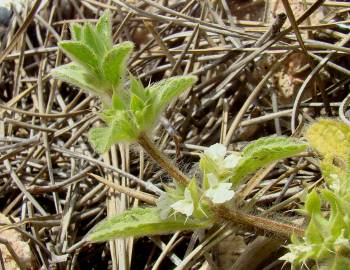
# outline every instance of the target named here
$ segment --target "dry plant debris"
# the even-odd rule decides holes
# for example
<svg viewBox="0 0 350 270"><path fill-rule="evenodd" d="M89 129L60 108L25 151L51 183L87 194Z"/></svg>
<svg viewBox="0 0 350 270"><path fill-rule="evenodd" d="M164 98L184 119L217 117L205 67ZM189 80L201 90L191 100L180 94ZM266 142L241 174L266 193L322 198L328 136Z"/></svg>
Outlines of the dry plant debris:
<svg viewBox="0 0 350 270"><path fill-rule="evenodd" d="M36 269L37 267L34 255L30 247L28 242L24 241L22 234L14 229L8 229L0 232L0 251L2 255L4 266L6 270L13 270L18 269L19 265L26 269ZM0 213L0 220L1 224L11 224L10 220ZM10 253L11 247L18 258L14 259L11 252Z"/></svg>

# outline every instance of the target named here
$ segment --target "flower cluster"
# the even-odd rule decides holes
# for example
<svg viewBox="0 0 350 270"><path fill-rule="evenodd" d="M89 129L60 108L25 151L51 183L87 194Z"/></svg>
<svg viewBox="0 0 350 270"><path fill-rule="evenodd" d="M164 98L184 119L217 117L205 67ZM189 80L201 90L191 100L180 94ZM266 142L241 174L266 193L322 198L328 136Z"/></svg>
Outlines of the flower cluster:
<svg viewBox="0 0 350 270"><path fill-rule="evenodd" d="M232 199L234 195L234 191L231 189L232 185L229 181L230 174L235 166L237 166L240 159L239 155L234 153L227 155L226 147L222 144L216 143L205 150L201 158L200 162L200 166L203 173L203 187L205 191L204 195L208 198L214 203L223 203Z"/></svg>
<svg viewBox="0 0 350 270"><path fill-rule="evenodd" d="M208 218L210 215L207 204L203 197L210 200L213 204L221 204L229 201L233 198L235 193L232 189L232 183L229 182L229 173L237 164L240 158L238 155L234 154L227 155L225 146L217 143L206 149L201 157L200 165L203 175L203 180L200 186L194 177L186 188L177 187L176 189L168 189L166 193L159 199L158 208L160 209L162 218L167 218L171 212L176 213L180 213L184 215L188 218L191 217L200 218L204 217Z"/></svg>

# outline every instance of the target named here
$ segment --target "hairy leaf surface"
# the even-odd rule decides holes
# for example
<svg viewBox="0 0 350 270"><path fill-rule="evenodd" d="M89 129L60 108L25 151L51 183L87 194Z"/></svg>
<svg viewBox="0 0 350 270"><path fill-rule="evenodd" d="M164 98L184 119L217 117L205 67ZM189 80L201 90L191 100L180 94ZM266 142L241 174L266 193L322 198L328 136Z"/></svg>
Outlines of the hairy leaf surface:
<svg viewBox="0 0 350 270"><path fill-rule="evenodd" d="M103 70L105 78L111 83L116 90L121 87L125 77L126 71L127 60L133 49L133 43L129 42L124 42L115 46L109 51L107 53L103 61Z"/></svg>
<svg viewBox="0 0 350 270"><path fill-rule="evenodd" d="M173 217L166 219L161 219L159 216L159 211L155 208L135 208L125 212L122 214L105 220L96 225L88 235L87 240L93 242L99 242L117 238L134 237L139 237L148 235L163 234L167 234L181 230L192 230L206 228L213 224L207 220L199 220L187 219L179 215L175 218Z"/></svg>
<svg viewBox="0 0 350 270"><path fill-rule="evenodd" d="M96 128L92 128L89 133L89 139L94 147L98 152L103 153L109 150L112 145L118 142L124 141L124 142L128 141L132 141L136 139L137 135L137 130L132 123L128 117L127 112L123 111L116 111L112 117L107 127Z"/></svg>
<svg viewBox="0 0 350 270"><path fill-rule="evenodd" d="M96 73L94 74L98 74L98 67L99 65L97 57L93 51L86 45L81 42L75 41L63 41L59 43L59 47L63 50L65 54L67 54L69 58L85 68L90 71Z"/></svg>
<svg viewBox="0 0 350 270"><path fill-rule="evenodd" d="M187 75L185 76L180 76L172 77L168 79L165 79L153 85L148 88L150 93L158 98L158 105L160 109L164 108L166 105L176 97L193 85L197 80L197 76Z"/></svg>
<svg viewBox="0 0 350 270"><path fill-rule="evenodd" d="M293 156L301 152L306 150L308 145L306 143L289 138L283 137L267 137L256 140L252 143L243 150L241 158L236 166L232 170L231 182L236 186L239 184L250 174L274 161Z"/></svg>
<svg viewBox="0 0 350 270"><path fill-rule="evenodd" d="M90 24L88 22L83 28L83 30L82 37L86 45L97 55L99 59L104 56L104 54L106 50L106 48L103 42L105 42L104 41L96 31L94 27Z"/></svg>
<svg viewBox="0 0 350 270"><path fill-rule="evenodd" d="M72 23L70 26L70 31L73 39L77 41L80 41L82 36L82 27L81 25L76 23Z"/></svg>
<svg viewBox="0 0 350 270"><path fill-rule="evenodd" d="M110 17L110 13L107 9L99 19L96 25L96 30L97 34L99 34L102 40L106 50L108 50L112 48L112 26Z"/></svg>
<svg viewBox="0 0 350 270"><path fill-rule="evenodd" d="M55 78L71 84L84 90L94 95L99 96L104 104L109 104L110 100L109 93L105 89L104 84L94 75L88 72L80 66L72 62L73 63L66 64L51 70L51 75Z"/></svg>

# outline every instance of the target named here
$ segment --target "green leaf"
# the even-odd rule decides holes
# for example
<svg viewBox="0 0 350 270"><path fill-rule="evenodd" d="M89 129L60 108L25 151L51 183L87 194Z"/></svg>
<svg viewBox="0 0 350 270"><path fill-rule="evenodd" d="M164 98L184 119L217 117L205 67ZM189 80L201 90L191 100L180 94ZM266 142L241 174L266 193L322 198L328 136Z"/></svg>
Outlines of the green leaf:
<svg viewBox="0 0 350 270"><path fill-rule="evenodd" d="M231 181L235 187L236 186L244 181L249 174L253 173L260 168L269 164L272 162L292 156L306 150L308 146L306 143L289 138L283 137L268 137L266 138L262 138L257 140L245 148L248 148L242 151L242 156L237 165L233 168L231 176Z"/></svg>
<svg viewBox="0 0 350 270"><path fill-rule="evenodd" d="M73 39L77 41L81 41L82 33L82 27L81 25L76 23L72 23L70 26L70 31Z"/></svg>
<svg viewBox="0 0 350 270"><path fill-rule="evenodd" d="M206 220L196 220L189 218L187 219L181 216L172 217L164 220L159 217L159 211L155 208L135 208L125 212L122 214L105 220L96 225L87 236L87 240L91 242L101 242L117 238L134 237L138 237L159 234L167 234L181 230L193 230L210 227L212 223Z"/></svg>
<svg viewBox="0 0 350 270"><path fill-rule="evenodd" d="M344 220L344 213L340 212L342 211L337 211L335 218L330 223L330 227L329 229L331 234L333 238L336 238L340 236L342 232L342 230L346 229L348 227Z"/></svg>
<svg viewBox="0 0 350 270"><path fill-rule="evenodd" d="M84 67L88 70L93 72L98 75L98 62L97 57L95 54L89 47L82 43L77 41L61 41L63 42L59 42L59 46L66 55L78 64Z"/></svg>
<svg viewBox="0 0 350 270"><path fill-rule="evenodd" d="M126 109L125 102L125 100L120 96L122 95L118 94L114 93L112 97L112 106L114 110L121 110Z"/></svg>
<svg viewBox="0 0 350 270"><path fill-rule="evenodd" d="M96 25L96 31L100 36L105 46L106 50L108 50L112 48L112 27L110 11L108 10L106 10L99 19Z"/></svg>
<svg viewBox="0 0 350 270"><path fill-rule="evenodd" d="M350 269L350 259L343 256L337 255L336 255L331 269L329 270L346 270Z"/></svg>
<svg viewBox="0 0 350 270"><path fill-rule="evenodd" d="M145 102L146 100L147 102L148 98L147 92L140 81L141 80L139 80L130 74L130 89L133 94L136 95Z"/></svg>
<svg viewBox="0 0 350 270"><path fill-rule="evenodd" d="M133 43L129 42L124 42L117 45L112 48L106 55L103 61L103 70L106 80L110 82L113 86L116 91L121 88L125 77L127 61L129 56L133 49Z"/></svg>
<svg viewBox="0 0 350 270"><path fill-rule="evenodd" d="M258 148L262 148L267 147L274 145L283 145L286 141L288 142L293 139L282 137L264 137L262 138L261 138L248 144L243 150L241 154L243 156L248 156L254 153Z"/></svg>
<svg viewBox="0 0 350 270"><path fill-rule="evenodd" d="M336 194L335 194L331 191L327 189L323 189L321 192L322 197L327 201L329 202L331 209L330 213L331 213L330 217L329 218L330 221L334 219L335 219L336 216L339 209L339 199Z"/></svg>
<svg viewBox="0 0 350 270"><path fill-rule="evenodd" d="M305 209L308 213L309 215L314 214L320 214L321 212L321 200L319 196L315 190L312 190L307 196L307 198L305 204Z"/></svg>
<svg viewBox="0 0 350 270"><path fill-rule="evenodd" d="M138 123L140 130L145 131L152 129L155 124L155 123L158 118L158 116L152 105L145 105L145 106L141 111L137 111L134 113Z"/></svg>
<svg viewBox="0 0 350 270"><path fill-rule="evenodd" d="M342 234L342 230L348 227L344 220L344 217L347 211L346 212L342 211L342 206L341 208L342 203L340 198L336 194L331 191L327 189L323 189L325 190L322 190L322 197L329 202L331 209L330 213L328 230L334 239L337 238Z"/></svg>
<svg viewBox="0 0 350 270"><path fill-rule="evenodd" d="M90 130L89 135L89 139L96 151L103 153L109 150L112 145L118 142L124 142L128 141L128 142L136 140L138 134L138 130L130 119L128 113L124 111L116 111L112 119L107 127L99 128L94 128Z"/></svg>
<svg viewBox="0 0 350 270"><path fill-rule="evenodd" d="M204 202L201 202L201 195L198 187L196 178L194 177L193 177L188 185L188 187L189 191L190 191L194 206L194 210L192 216L195 218L208 218L212 213Z"/></svg>
<svg viewBox="0 0 350 270"><path fill-rule="evenodd" d="M310 223L309 223L307 228L305 231L305 238L307 239L306 241L310 244L322 244L324 240L324 239L319 229L317 222L315 222L315 219L311 218Z"/></svg>
<svg viewBox="0 0 350 270"><path fill-rule="evenodd" d="M327 159L325 159L320 161L320 169L321 167L323 177L329 186L332 190L337 192L338 193L347 194L349 190L349 183L347 175L347 171L335 165L334 165L332 161Z"/></svg>
<svg viewBox="0 0 350 270"><path fill-rule="evenodd" d="M207 179L206 174L210 173L214 173L214 174L219 176L220 174L220 169L217 163L207 156L203 154L202 153L199 163L200 169L205 173L204 180L206 180ZM207 181L204 181L204 186L205 188L209 188L209 185ZM223 162L222 160L221 163Z"/></svg>
<svg viewBox="0 0 350 270"><path fill-rule="evenodd" d="M134 113L140 111L142 111L144 109L145 105L143 101L136 95L132 94L130 102L130 108Z"/></svg>
<svg viewBox="0 0 350 270"><path fill-rule="evenodd" d="M98 113L98 115L108 126L111 125L111 124L115 118L115 116L118 110L117 110L112 107L109 107L105 109Z"/></svg>
<svg viewBox="0 0 350 270"><path fill-rule="evenodd" d="M106 49L103 38L102 40L100 36L100 35L96 33L96 31L92 25L88 23L84 25L83 30L83 35L82 37L84 41L85 45L86 45L101 59L104 55L106 51Z"/></svg>
<svg viewBox="0 0 350 270"><path fill-rule="evenodd" d="M82 89L92 94L96 95L100 97L103 103L108 104L110 103L110 95L101 81L95 75L88 72L80 66L74 63L68 63L70 64L63 65L52 70L51 71L51 75L55 78L59 79L65 82L69 83Z"/></svg>
<svg viewBox="0 0 350 270"><path fill-rule="evenodd" d="M158 102L158 106L160 110L163 108L175 98L190 87L194 85L197 81L197 77L192 75L187 75L185 76L180 76L172 77L168 79L165 79L147 88L151 95L157 97Z"/></svg>
<svg viewBox="0 0 350 270"><path fill-rule="evenodd" d="M198 189L197 182L195 177L193 177L188 185L188 188L191 194L191 196L194 202L196 208L198 205L198 203L200 199L200 197Z"/></svg>
<svg viewBox="0 0 350 270"><path fill-rule="evenodd" d="M296 234L293 233L290 238L291 243L297 245L301 244L301 242L299 238Z"/></svg>

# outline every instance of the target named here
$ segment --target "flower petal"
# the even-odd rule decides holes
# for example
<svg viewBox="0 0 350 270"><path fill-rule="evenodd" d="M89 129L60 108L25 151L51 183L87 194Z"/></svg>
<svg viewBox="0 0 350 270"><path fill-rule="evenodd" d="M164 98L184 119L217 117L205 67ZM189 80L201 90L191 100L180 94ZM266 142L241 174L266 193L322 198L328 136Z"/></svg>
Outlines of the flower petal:
<svg viewBox="0 0 350 270"><path fill-rule="evenodd" d="M232 187L232 183L219 183L218 186L218 188L222 190L227 189L228 190Z"/></svg>
<svg viewBox="0 0 350 270"><path fill-rule="evenodd" d="M172 208L177 212L179 212L187 216L187 217L191 216L194 210L194 203L189 188L185 188L184 193L184 198L183 200L179 200L171 205L169 206Z"/></svg>
<svg viewBox="0 0 350 270"><path fill-rule="evenodd" d="M288 261L286 262L294 263L297 259L297 255L291 252L289 252L283 255L283 256L279 258L279 260Z"/></svg>
<svg viewBox="0 0 350 270"><path fill-rule="evenodd" d="M223 163L223 167L226 169L230 169L235 167L238 163L240 159L240 156L236 154L232 154L228 156L224 159Z"/></svg>
<svg viewBox="0 0 350 270"><path fill-rule="evenodd" d="M179 212L187 216L187 217L191 216L194 210L194 207L193 202L189 201L185 199L186 200L180 200L174 203L169 207L173 208L176 212Z"/></svg>
<svg viewBox="0 0 350 270"><path fill-rule="evenodd" d="M229 189L231 186L231 184L229 183L221 183L223 184L218 184L217 187L208 189L205 193L206 198L207 197L214 203L220 204L230 200L232 199L235 193L234 191Z"/></svg>
<svg viewBox="0 0 350 270"><path fill-rule="evenodd" d="M186 200L193 203L193 201L190 190L188 189L190 188L185 188L184 192L184 196L185 200Z"/></svg>
<svg viewBox="0 0 350 270"><path fill-rule="evenodd" d="M226 148L224 145L217 143L216 143L205 150L204 153L206 156L210 158L214 161L219 161L224 159L226 152Z"/></svg>
<svg viewBox="0 0 350 270"><path fill-rule="evenodd" d="M159 210L160 217L162 220L167 219L170 213L171 208L170 205L172 202L171 197L170 199L167 192L165 192L161 194L157 202L157 207Z"/></svg>
<svg viewBox="0 0 350 270"><path fill-rule="evenodd" d="M210 174L207 174L207 177L210 188L212 188L216 186L217 186L218 182L219 182L217 176L212 173L208 173Z"/></svg>

